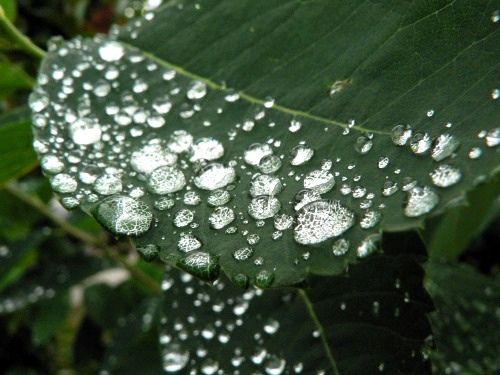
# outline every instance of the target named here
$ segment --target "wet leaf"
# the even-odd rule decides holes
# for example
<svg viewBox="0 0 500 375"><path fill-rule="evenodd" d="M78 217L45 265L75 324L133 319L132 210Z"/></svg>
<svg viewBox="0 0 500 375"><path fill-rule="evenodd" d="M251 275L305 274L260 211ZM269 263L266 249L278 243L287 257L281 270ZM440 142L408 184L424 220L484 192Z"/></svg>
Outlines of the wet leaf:
<svg viewBox="0 0 500 375"><path fill-rule="evenodd" d="M498 277L489 277L480 274L468 265L438 263L433 262L426 265L426 287L433 299L436 309L430 316L437 349L432 355L432 363L436 373L461 374L493 374L500 371L500 360L498 354L500 350L500 339L496 333L500 327L500 322L498 302L500 298L500 281Z"/></svg>
<svg viewBox="0 0 500 375"><path fill-rule="evenodd" d="M309 274L335 275L345 271L347 265L374 252L380 231L398 231L422 226L425 217L439 213L463 198L466 192L498 171L498 81L496 70L498 36L494 5L486 1L389 2L337 1L222 1L169 3L105 37L69 41L52 40L31 99L37 151L46 174L67 208L81 207L117 236L133 236L140 251L150 259L157 256L212 281L220 270L240 284L247 281L262 287L294 284Z"/></svg>
<svg viewBox="0 0 500 375"><path fill-rule="evenodd" d="M162 350L163 366L167 372L184 374L196 370L200 373L233 373L300 374L334 373L329 356L333 357L340 374L381 373L430 373L430 365L425 353L431 343L425 339L430 335L430 328L425 314L430 308L429 299L422 287L423 272L410 251L396 256L388 245L385 255L376 255L350 268L349 275L334 277L313 277L300 293L297 289L260 290L252 288L244 292L236 288L228 280L221 280L212 288L187 274L169 269L163 283L164 295L162 326L159 339Z"/></svg>

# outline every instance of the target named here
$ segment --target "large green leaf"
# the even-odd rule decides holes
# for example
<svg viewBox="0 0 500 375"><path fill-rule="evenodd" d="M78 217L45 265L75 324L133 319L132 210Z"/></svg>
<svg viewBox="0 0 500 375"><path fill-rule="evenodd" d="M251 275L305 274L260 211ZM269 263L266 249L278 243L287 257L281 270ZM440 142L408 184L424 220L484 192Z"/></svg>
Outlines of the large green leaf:
<svg viewBox="0 0 500 375"><path fill-rule="evenodd" d="M81 206L117 235L135 235L137 246L151 257L159 250L162 259L207 279L216 278L220 267L230 277L264 286L292 284L303 279L306 274L338 274L359 257L366 257L381 230L395 231L421 226L427 214L436 214L463 198L467 190L498 171L499 130L493 126L498 118L498 27L494 4L487 1L268 1L209 0L202 3L171 2L105 38L53 41L42 64L38 84L31 98L38 152L47 175L67 207ZM221 209L208 206L209 188L225 186L232 200ZM292 228L276 231L271 218L281 205L280 212L296 218ZM413 138L394 137L406 146L394 145L391 130L398 124L411 124ZM312 203L295 212L297 193L306 187L312 189L304 200L333 200ZM251 179L258 171L279 178L282 191L264 175L264 188ZM204 247L187 255L178 249L197 243L185 234L196 236ZM234 251L250 245L253 249L235 254L240 258L253 252L251 259L236 261ZM223 164L199 170L214 159ZM171 196L167 193L184 187L183 174L188 185ZM246 152L256 142L260 151ZM265 196L250 200L249 192ZM168 168L177 156L177 169ZM257 167L253 165L272 151Z"/></svg>
<svg viewBox="0 0 500 375"><path fill-rule="evenodd" d="M373 256L365 262L354 265L347 276L327 277L314 277L300 293L293 289L250 290L242 292L223 279L212 288L187 274L170 270L164 282L163 327L160 336L164 369L185 375L196 370L200 373L232 373L236 371L242 374L264 373L269 374L315 374L320 373L333 374L332 361L340 374L374 374L379 372L393 374L430 374L428 357L430 329L425 313L429 308L429 300L422 287L423 272L410 253L395 255L387 247L386 254Z"/></svg>
<svg viewBox="0 0 500 375"><path fill-rule="evenodd" d="M470 266L464 265L453 265L434 262L426 265L426 286L436 306L436 311L431 314L430 318L435 338L437 349L432 355L433 366L438 374L497 374L500 370L500 339L497 333L500 328L500 320L498 302L500 298L500 277L489 277L480 274Z"/></svg>

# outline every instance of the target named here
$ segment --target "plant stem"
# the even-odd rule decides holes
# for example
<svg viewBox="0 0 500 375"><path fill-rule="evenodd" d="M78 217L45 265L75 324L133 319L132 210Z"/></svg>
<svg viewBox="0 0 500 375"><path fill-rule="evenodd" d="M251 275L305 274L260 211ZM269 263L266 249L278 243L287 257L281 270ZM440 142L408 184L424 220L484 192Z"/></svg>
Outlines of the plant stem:
<svg viewBox="0 0 500 375"><path fill-rule="evenodd" d="M303 289L299 289L299 294L302 299L311 318L316 327L320 334L321 341L332 369L334 375L340 375L337 365L332 353L329 345L322 325L317 316L312 303L308 296L306 291Z"/></svg>
<svg viewBox="0 0 500 375"><path fill-rule="evenodd" d="M100 248L105 256L121 266L127 270L133 278L140 282L155 294L161 294L161 288L155 280L145 273L133 265L128 262L112 249L110 249L104 241L76 227L54 214L48 206L40 199L27 193L10 182L4 186L4 189L12 195L35 209L55 224L67 234L72 237L90 246Z"/></svg>
<svg viewBox="0 0 500 375"><path fill-rule="evenodd" d="M9 19L8 19L2 6L0 4L0 27L3 31L9 38L13 42L17 44L23 50L33 56L42 59L45 55L45 51L40 48L33 43L30 39L21 33Z"/></svg>

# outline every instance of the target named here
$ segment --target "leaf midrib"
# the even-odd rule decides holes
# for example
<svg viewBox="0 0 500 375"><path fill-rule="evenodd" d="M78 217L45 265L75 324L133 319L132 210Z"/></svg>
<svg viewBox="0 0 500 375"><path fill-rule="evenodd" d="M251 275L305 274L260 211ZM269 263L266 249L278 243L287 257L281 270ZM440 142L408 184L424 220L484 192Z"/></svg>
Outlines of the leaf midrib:
<svg viewBox="0 0 500 375"><path fill-rule="evenodd" d="M281 105L275 103L270 109L298 118L302 118L314 121L325 125L354 130L364 133L370 133L386 135L390 135L390 132L371 129L355 125L352 126L346 123L340 121L319 116L303 111L291 108ZM131 50L140 50L146 57L164 67L173 70L180 75L190 79L202 82L207 85L211 89L229 94L232 90L211 80L210 79L189 71L180 66L160 58L152 53L144 51L126 42L120 41L123 46ZM239 98L249 103L260 106L265 107L266 100L250 95L242 91L238 91Z"/></svg>

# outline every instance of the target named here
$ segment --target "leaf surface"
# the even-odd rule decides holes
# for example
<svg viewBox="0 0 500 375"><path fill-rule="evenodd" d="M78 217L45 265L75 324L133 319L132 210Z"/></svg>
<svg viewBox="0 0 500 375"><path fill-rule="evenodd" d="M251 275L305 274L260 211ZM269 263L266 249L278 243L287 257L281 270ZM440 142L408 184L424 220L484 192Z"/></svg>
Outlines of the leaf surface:
<svg viewBox="0 0 500 375"><path fill-rule="evenodd" d="M499 129L494 127L498 114L498 25L494 5L486 1L263 1L210 0L202 3L178 2L167 4L103 38L52 42L31 101L40 157L53 186L69 209L79 205L117 235L134 235L137 246L151 257L159 251L161 259L207 279L216 278L220 267L230 278L263 286L294 284L309 274L339 274L351 263L373 251L379 232L421 227L426 216L439 213L463 198L466 192L498 171ZM222 209L206 204L214 188L223 188L231 199ZM395 136L401 147L392 142L394 126L410 124L412 137ZM273 224L278 211L295 219L290 228L281 230L286 220ZM252 256L238 262L234 252L250 245ZM203 245L194 255L178 250L196 247L196 240Z"/></svg>

